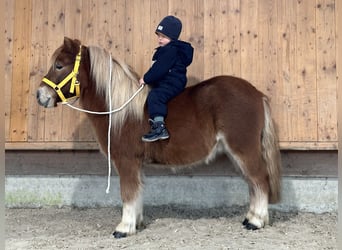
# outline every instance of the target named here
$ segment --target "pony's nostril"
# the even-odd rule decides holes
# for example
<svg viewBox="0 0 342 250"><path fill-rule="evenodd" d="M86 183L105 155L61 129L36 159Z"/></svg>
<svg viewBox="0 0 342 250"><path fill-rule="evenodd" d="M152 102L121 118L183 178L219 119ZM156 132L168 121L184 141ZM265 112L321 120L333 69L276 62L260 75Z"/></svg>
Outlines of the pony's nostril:
<svg viewBox="0 0 342 250"><path fill-rule="evenodd" d="M40 97L40 92L38 90L36 93L36 98L39 99Z"/></svg>

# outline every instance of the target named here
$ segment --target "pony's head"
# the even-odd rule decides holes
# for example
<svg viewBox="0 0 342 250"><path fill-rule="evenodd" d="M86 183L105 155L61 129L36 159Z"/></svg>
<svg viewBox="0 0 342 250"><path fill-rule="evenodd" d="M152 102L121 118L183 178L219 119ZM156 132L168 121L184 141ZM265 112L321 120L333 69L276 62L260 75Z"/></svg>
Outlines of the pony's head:
<svg viewBox="0 0 342 250"><path fill-rule="evenodd" d="M94 46L82 46L80 41L64 38L64 44L55 51L52 57L52 64L47 74L43 79L37 91L37 99L39 104L47 108L54 107L60 102L66 103L72 97L80 97L80 101L83 107L94 109L99 112L113 110L119 107L129 99L139 88L138 82L139 76L128 65L113 58L109 52L102 48ZM144 106L149 88L144 88L124 109L113 116L113 127L120 129L127 117L141 120L144 115Z"/></svg>
<svg viewBox="0 0 342 250"><path fill-rule="evenodd" d="M79 69L80 64L82 55L82 47L80 41L76 40L72 40L66 37L62 46L57 49L54 53L52 57L52 64L47 74L43 79L37 91L37 99L39 104L47 108L54 107L56 106L58 102L66 102L70 98L79 95L79 83L78 79Z"/></svg>

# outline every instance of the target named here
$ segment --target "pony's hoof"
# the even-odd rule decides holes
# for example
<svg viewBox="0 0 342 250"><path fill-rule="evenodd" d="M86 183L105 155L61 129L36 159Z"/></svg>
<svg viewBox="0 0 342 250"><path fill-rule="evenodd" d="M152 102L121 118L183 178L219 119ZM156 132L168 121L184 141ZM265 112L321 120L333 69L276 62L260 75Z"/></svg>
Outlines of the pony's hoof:
<svg viewBox="0 0 342 250"><path fill-rule="evenodd" d="M245 226L249 223L249 221L246 217L242 223L244 227Z"/></svg>
<svg viewBox="0 0 342 250"><path fill-rule="evenodd" d="M127 237L127 233L124 233L116 231L113 233L113 236L117 239L123 238Z"/></svg>
<svg viewBox="0 0 342 250"><path fill-rule="evenodd" d="M246 217L242 223L244 227L248 230L255 230L259 229L258 227L250 223L248 219Z"/></svg>
<svg viewBox="0 0 342 250"><path fill-rule="evenodd" d="M255 230L260 229L258 227L248 222L245 224L245 228L248 230Z"/></svg>

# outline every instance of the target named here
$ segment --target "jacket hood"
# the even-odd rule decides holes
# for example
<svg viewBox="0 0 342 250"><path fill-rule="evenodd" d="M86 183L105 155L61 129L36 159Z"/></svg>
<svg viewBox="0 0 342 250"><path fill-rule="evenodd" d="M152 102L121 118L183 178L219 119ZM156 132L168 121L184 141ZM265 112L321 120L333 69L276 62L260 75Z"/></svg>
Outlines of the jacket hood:
<svg viewBox="0 0 342 250"><path fill-rule="evenodd" d="M190 43L178 40L176 41L172 41L172 44L178 48L179 54L180 57L182 61L186 67L190 65L192 63L193 57L194 48L192 47Z"/></svg>

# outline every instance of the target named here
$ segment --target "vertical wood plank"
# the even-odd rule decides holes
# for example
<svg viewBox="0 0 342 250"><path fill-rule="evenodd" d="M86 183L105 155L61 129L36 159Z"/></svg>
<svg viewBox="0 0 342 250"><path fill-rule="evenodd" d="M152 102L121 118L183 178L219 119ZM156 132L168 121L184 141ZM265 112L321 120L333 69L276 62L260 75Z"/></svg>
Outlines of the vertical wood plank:
<svg viewBox="0 0 342 250"><path fill-rule="evenodd" d="M317 141L317 99L316 95L317 91L316 82L316 53L315 36L316 38L315 29L315 7L314 2L308 1L297 1L297 17L296 21L297 25L296 42L296 82L292 84L291 95L292 105L294 106L293 113L294 116L293 121L295 121L292 126L293 136L292 141Z"/></svg>
<svg viewBox="0 0 342 250"><path fill-rule="evenodd" d="M124 16L125 20L124 39L124 60L125 62L133 67L133 41L134 37L133 30L133 18L134 6L130 0L125 0L125 9Z"/></svg>
<svg viewBox="0 0 342 250"><path fill-rule="evenodd" d="M4 13L5 29L5 49L4 53L5 57L5 63L4 78L5 82L4 95L5 100L4 102L5 108L4 106L5 114L5 140L10 142L10 125L11 103L12 83L13 57L12 53L13 49L13 28L15 11L14 10L14 1L6 0L5 5L6 12Z"/></svg>
<svg viewBox="0 0 342 250"><path fill-rule="evenodd" d="M27 113L29 86L29 71L30 47L31 31L26 27L31 27L32 0L23 1L15 1L15 14L13 36L13 70L12 83L11 106L10 129L10 141L27 141Z"/></svg>
<svg viewBox="0 0 342 250"><path fill-rule="evenodd" d="M36 142L37 141L43 141L45 137L45 108L39 106L36 100L36 92L37 88L40 83L42 78L46 73L49 66L47 63L47 56L46 52L47 48L47 42L46 38L47 26L45 23L48 17L48 1L42 0L33 0L32 23L32 28L31 32L35 35L31 37L31 50L32 52L30 56L31 57L30 64L30 89L28 109L29 113L28 122L28 141Z"/></svg>
<svg viewBox="0 0 342 250"><path fill-rule="evenodd" d="M257 85L259 83L257 66L259 64L258 55L258 7L259 0L252 0L248 1L240 1L241 7L240 6L241 20L240 28L241 44L241 77L251 82L253 85Z"/></svg>
<svg viewBox="0 0 342 250"><path fill-rule="evenodd" d="M335 29L335 0L317 0L316 7L316 27L317 61L317 100L318 132L318 141L337 141L337 100L336 96L337 90L336 67L336 47L335 36L336 38Z"/></svg>
<svg viewBox="0 0 342 250"><path fill-rule="evenodd" d="M191 43L194 48L194 55L192 64L188 67L188 86L192 85L200 81L204 80L204 31L204 0L199 0L190 6L193 18L190 17L183 21L185 26L185 36L184 40Z"/></svg>
<svg viewBox="0 0 342 250"><path fill-rule="evenodd" d="M227 5L224 6L224 8L221 8L221 23L219 24L224 30L225 37L222 38L222 54L221 52L222 62L223 62L221 66L222 70L221 74L228 74L233 75L239 77L241 76L241 45L240 30L241 8L239 0L230 0L232 1L227 1Z"/></svg>
<svg viewBox="0 0 342 250"><path fill-rule="evenodd" d="M47 53L48 67L52 66L50 60L55 50L62 45L64 35L65 9L65 1L49 1L47 8L48 15L46 25L47 30L46 37L48 46L47 47ZM63 131L62 130L62 119L63 115L61 107L57 108L47 109L45 115L45 141L61 141Z"/></svg>
<svg viewBox="0 0 342 250"><path fill-rule="evenodd" d="M132 26L131 30L132 36L132 64L135 71L141 76L149 67L151 63L150 60L151 59L145 60L150 57L150 38L156 36L154 33L154 27L151 27L150 15L150 11L140 11L143 10L150 10L150 1L146 0L147 1L130 1L130 8L132 11L130 17L132 21Z"/></svg>
<svg viewBox="0 0 342 250"><path fill-rule="evenodd" d="M204 79L204 7L203 0L185 1L187 0L180 0L176 1L172 1L169 8L170 8L169 12L173 15L177 16L181 20L183 25L181 34L180 39L185 41L191 43L194 48L194 56L192 64L188 68L187 77L188 75L188 86L192 85Z"/></svg>
<svg viewBox="0 0 342 250"><path fill-rule="evenodd" d="M277 85L277 71L273 69L277 68L277 28L277 7L274 1L270 0L267 0L259 2L258 14L259 22L258 20L259 32L259 47L258 58L259 56L258 71L259 73L258 78L260 89L267 95L272 99L275 93Z"/></svg>
<svg viewBox="0 0 342 250"><path fill-rule="evenodd" d="M84 44L91 45L96 45L96 40L94 34L94 30L96 26L96 23L94 23L95 16L96 12L94 10L96 9L94 9L96 5L93 0L83 0L82 3L82 8L81 33L81 39Z"/></svg>
<svg viewBox="0 0 342 250"><path fill-rule="evenodd" d="M82 0L75 0L71 1L66 1L65 4L65 32L64 36L66 36L73 39L77 39L82 40L82 25L83 7ZM61 43L63 42L62 40Z"/></svg>
<svg viewBox="0 0 342 250"><path fill-rule="evenodd" d="M221 74L221 69L218 65L222 64L220 56L221 51L220 46L220 42L219 38L222 36L216 27L219 22L220 22L219 11L220 6L219 5L220 1L204 1L204 8L205 12L204 19L204 55L205 59L204 64L204 78L209 78Z"/></svg>
<svg viewBox="0 0 342 250"><path fill-rule="evenodd" d="M215 66L218 70L216 74L219 75L224 74L231 75L233 74L231 64L233 62L228 59L229 54L228 52L231 44L229 31L227 27L234 24L228 24L228 21L231 10L229 8L229 1L218 1L215 7L215 10L217 19L215 25L215 41L216 45L215 45L218 49L218 53L217 57L219 58Z"/></svg>
<svg viewBox="0 0 342 250"><path fill-rule="evenodd" d="M97 41L96 40L96 45L104 48L109 51L110 51L112 47L112 43L111 32L112 28L110 23L111 19L111 15L112 1L104 0L99 0L101 1L96 1L96 5L97 4L95 9L96 15L95 24L96 22L96 29L94 30Z"/></svg>
<svg viewBox="0 0 342 250"><path fill-rule="evenodd" d="M124 60L125 47L125 38L124 40L125 34L125 21L125 1L119 0L115 0L117 1L112 1L111 20L111 26L112 30L111 33L113 44L112 49L111 49L113 57L122 60Z"/></svg>
<svg viewBox="0 0 342 250"><path fill-rule="evenodd" d="M341 159L342 145L341 140L342 142L342 125L341 127L342 121L342 87L342 24L342 2L340 1L336 1L335 4L336 8L335 11L335 15L336 43L336 67L337 75L336 73L337 83L337 90L338 90L337 94L338 102L337 101L338 109L338 124L339 122L338 131L338 149L339 163ZM341 173L339 170L339 177L341 177Z"/></svg>
<svg viewBox="0 0 342 250"><path fill-rule="evenodd" d="M277 71L279 84L277 86L278 92L280 93L277 97L277 105L273 110L274 115L277 119L277 122L279 126L278 132L280 141L291 141L294 136L293 133L292 127L297 121L297 117L293 114L297 114L297 107L292 102L292 86L296 84L296 41L296 20L297 0L290 0L288 1L280 1L278 8L279 31L278 34L278 60Z"/></svg>
<svg viewBox="0 0 342 250"><path fill-rule="evenodd" d="M229 2L227 1L222 1L222 0L217 2L215 8L217 19L215 26L216 31L215 32L215 40L216 46L218 49L218 63L214 66L216 66L218 70L216 74L217 75L225 74L232 75L232 72L223 72L224 66L223 66L226 62L226 60L225 60L228 56L228 50L227 46L229 42L228 41L228 36L227 21L228 17L227 12L229 12Z"/></svg>

